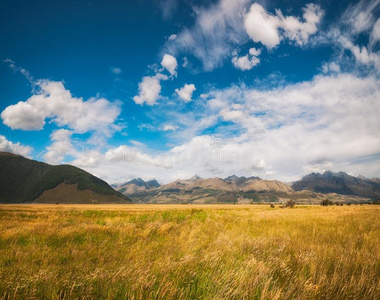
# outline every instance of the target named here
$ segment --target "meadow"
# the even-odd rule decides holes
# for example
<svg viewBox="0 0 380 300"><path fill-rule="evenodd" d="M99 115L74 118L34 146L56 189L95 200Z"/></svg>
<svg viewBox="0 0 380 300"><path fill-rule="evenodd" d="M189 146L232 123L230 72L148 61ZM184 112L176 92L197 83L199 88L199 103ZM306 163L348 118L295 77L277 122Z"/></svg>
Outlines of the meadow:
<svg viewBox="0 0 380 300"><path fill-rule="evenodd" d="M267 205L0 205L0 299L380 299L380 207L372 205L354 206L297 206L293 208L271 208Z"/></svg>

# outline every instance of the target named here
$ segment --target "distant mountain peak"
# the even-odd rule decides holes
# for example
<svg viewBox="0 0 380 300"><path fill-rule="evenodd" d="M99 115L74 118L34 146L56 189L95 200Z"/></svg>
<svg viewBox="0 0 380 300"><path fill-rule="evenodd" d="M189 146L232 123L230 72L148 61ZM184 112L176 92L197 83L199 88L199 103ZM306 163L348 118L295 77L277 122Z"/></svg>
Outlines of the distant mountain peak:
<svg viewBox="0 0 380 300"><path fill-rule="evenodd" d="M195 174L194 176L193 176L188 180L193 181L194 181L202 179L202 177L199 177L201 176Z"/></svg>
<svg viewBox="0 0 380 300"><path fill-rule="evenodd" d="M322 175L318 173L312 173L303 177L302 179L292 184L292 188L296 191L307 190L319 193L333 193L347 195L353 195L370 198L376 198L380 197L380 185L375 181L369 180L363 176L359 177L352 176L342 171L337 172L325 171Z"/></svg>
<svg viewBox="0 0 380 300"><path fill-rule="evenodd" d="M155 179L151 180L150 180L146 182L150 187L159 187L162 185Z"/></svg>

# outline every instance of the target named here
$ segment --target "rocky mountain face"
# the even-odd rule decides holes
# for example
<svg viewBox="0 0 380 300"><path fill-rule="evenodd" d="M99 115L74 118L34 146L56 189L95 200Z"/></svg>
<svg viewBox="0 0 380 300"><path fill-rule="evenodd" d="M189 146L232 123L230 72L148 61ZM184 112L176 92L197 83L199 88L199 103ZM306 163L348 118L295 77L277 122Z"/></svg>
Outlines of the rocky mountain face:
<svg viewBox="0 0 380 300"><path fill-rule="evenodd" d="M21 156L5 152L0 152L0 203L130 203L131 201L128 197L114 190L104 181L76 167L68 165L62 165L54 166L44 163L28 159Z"/></svg>
<svg viewBox="0 0 380 300"><path fill-rule="evenodd" d="M318 193L333 193L345 195L351 195L379 199L380 197L380 184L376 179L368 179L362 176L357 177L351 176L343 172L335 172L327 171L322 174L318 173L313 173L305 176L300 180L292 184L292 188L296 191L307 190Z"/></svg>

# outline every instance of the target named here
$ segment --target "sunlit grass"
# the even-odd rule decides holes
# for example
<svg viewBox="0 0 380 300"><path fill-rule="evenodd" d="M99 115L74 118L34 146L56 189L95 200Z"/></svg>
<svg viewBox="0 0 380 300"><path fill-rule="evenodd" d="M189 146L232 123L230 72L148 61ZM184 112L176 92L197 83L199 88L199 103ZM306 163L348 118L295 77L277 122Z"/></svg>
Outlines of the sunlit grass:
<svg viewBox="0 0 380 300"><path fill-rule="evenodd" d="M380 299L380 208L375 206L351 206L337 207L301 206L291 209L272 208L268 206L238 205L143 205L75 206L50 205L20 206L0 206L0 299L11 299L204 299Z"/></svg>

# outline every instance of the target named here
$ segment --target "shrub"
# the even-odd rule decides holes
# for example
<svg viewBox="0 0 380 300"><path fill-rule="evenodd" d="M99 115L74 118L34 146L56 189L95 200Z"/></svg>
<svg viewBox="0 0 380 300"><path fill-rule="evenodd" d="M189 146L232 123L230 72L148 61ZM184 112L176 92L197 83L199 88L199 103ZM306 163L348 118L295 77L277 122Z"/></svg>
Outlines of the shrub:
<svg viewBox="0 0 380 300"><path fill-rule="evenodd" d="M292 200L288 200L285 204L285 207L288 207L293 208L296 204L296 202L295 201L291 199Z"/></svg>
<svg viewBox="0 0 380 300"><path fill-rule="evenodd" d="M321 201L321 206L326 206L333 205L333 202L328 199L325 199Z"/></svg>

